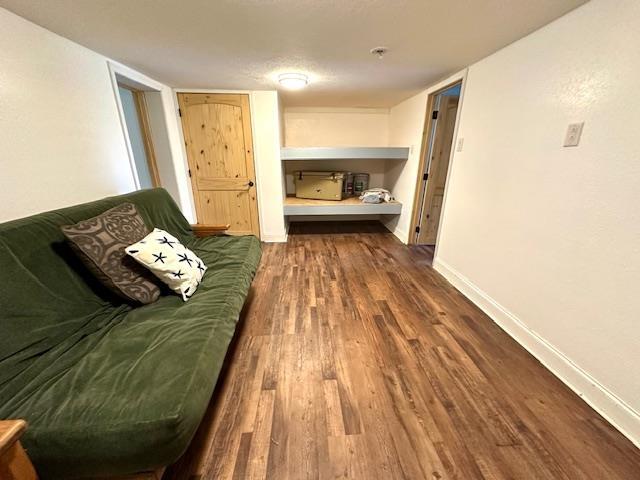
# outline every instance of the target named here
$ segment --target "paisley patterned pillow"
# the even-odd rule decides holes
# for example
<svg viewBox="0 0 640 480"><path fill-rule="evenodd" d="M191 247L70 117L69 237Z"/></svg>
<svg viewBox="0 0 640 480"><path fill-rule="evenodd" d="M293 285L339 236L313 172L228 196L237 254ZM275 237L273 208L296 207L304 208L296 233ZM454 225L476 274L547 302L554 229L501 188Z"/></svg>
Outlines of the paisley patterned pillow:
<svg viewBox="0 0 640 480"><path fill-rule="evenodd" d="M160 296L160 288L155 284L153 275L126 254L125 248L145 237L149 231L134 204L124 203L97 216L69 226L62 226L61 230L67 238L72 248L89 270L106 286L116 294L126 300L146 304L154 302Z"/></svg>

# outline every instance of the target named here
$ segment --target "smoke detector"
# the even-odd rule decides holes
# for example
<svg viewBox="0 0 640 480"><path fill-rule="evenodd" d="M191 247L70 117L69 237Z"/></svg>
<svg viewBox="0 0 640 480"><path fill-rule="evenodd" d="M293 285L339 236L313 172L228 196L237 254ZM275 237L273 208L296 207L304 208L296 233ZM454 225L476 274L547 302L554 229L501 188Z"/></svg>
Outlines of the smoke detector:
<svg viewBox="0 0 640 480"><path fill-rule="evenodd" d="M381 47L375 47L370 50L370 53L377 56L379 58L377 59L382 59L385 54L387 53L388 49L385 47L379 46Z"/></svg>

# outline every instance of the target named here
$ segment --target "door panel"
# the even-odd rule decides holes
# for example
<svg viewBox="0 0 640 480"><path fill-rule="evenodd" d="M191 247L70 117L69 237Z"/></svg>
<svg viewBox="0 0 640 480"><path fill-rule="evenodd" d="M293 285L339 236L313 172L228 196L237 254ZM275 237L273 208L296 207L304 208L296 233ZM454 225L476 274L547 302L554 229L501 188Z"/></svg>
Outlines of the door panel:
<svg viewBox="0 0 640 480"><path fill-rule="evenodd" d="M186 111L188 118L189 135L192 140L191 147L191 153L195 160L197 172L196 179L231 178L247 178L246 160L244 153L244 144L241 107L219 104L201 104L189 107Z"/></svg>
<svg viewBox="0 0 640 480"><path fill-rule="evenodd" d="M429 211L429 219L435 219L432 221L426 221L425 243L431 244L435 244L439 223L439 219L441 215L444 195L444 186L442 187L437 187L431 199Z"/></svg>
<svg viewBox="0 0 640 480"><path fill-rule="evenodd" d="M251 213L251 201L249 191L216 191L210 190L200 192L200 202L203 207L203 215L201 223L208 224L230 224L230 230L235 234L252 234Z"/></svg>
<svg viewBox="0 0 640 480"><path fill-rule="evenodd" d="M436 242L443 202L445 187L453 140L458 103L458 96L441 96L437 123L429 167L426 191L420 224L420 230L417 243L422 244L434 245Z"/></svg>
<svg viewBox="0 0 640 480"><path fill-rule="evenodd" d="M178 95L182 116L182 122L198 219L198 223L211 224L230 224L229 234L244 234L251 233L259 237L259 229L252 145L252 137L248 96L239 94L194 94L189 93Z"/></svg>

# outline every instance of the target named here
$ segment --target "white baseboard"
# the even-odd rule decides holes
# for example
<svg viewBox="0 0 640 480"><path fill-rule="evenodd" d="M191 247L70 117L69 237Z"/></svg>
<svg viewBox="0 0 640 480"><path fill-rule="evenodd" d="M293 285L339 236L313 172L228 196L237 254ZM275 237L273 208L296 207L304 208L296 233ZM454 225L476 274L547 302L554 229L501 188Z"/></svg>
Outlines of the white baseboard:
<svg viewBox="0 0 640 480"><path fill-rule="evenodd" d="M470 280L440 259L436 258L433 263L434 269L444 276L451 284L489 316L499 326L535 357L549 370L640 449L640 414L604 386L555 347L532 330L523 322L474 284Z"/></svg>
<svg viewBox="0 0 640 480"><path fill-rule="evenodd" d="M397 227L391 232L400 240L400 241L406 245L408 242L409 237L407 232Z"/></svg>
<svg viewBox="0 0 640 480"><path fill-rule="evenodd" d="M286 243L287 241L288 236L288 232L283 233L285 234L277 234L273 235L269 234L263 234L261 237L261 241L267 243Z"/></svg>

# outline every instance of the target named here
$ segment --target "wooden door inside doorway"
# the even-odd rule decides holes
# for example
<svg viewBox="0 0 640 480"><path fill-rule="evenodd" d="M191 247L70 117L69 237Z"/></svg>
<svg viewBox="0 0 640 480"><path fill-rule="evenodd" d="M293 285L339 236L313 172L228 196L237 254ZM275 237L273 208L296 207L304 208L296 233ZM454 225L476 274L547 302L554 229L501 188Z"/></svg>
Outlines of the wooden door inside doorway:
<svg viewBox="0 0 640 480"><path fill-rule="evenodd" d="M448 96L442 95L437 110L437 121L434 133L427 170L426 190L423 199L422 208L417 231L417 244L435 245L442 211L446 181L452 146L459 100L459 96Z"/></svg>
<svg viewBox="0 0 640 480"><path fill-rule="evenodd" d="M178 98L197 216L198 224L230 224L227 233L236 235L251 234L259 236L259 223L256 193L249 97L245 94L179 93Z"/></svg>

